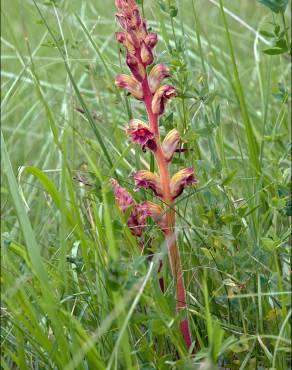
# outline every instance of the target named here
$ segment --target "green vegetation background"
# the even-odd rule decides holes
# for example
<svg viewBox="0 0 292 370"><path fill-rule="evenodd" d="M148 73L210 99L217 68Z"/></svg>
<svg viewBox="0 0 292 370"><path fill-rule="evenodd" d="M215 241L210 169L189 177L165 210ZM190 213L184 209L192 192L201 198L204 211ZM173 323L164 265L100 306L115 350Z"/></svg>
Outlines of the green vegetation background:
<svg viewBox="0 0 292 370"><path fill-rule="evenodd" d="M113 176L132 192L131 173L145 167L151 158L129 142L124 130L129 117L146 118L141 106L114 87L114 75L126 70L123 55L114 39L116 29L114 1L50 1L13 0L2 4L2 140L2 271L1 336L3 369L214 369L218 367L232 369L289 369L291 307L289 221L291 215L290 184L290 57L287 46L290 5L284 14L273 12L258 1L224 1L225 13L215 0L144 1L143 9L152 29L158 32L160 40L156 59L170 66L179 97L170 104L161 123L162 135L175 126L183 136L185 152L177 155L173 171L184 166L195 166L199 185L188 191L176 206L178 222L177 231L185 274L189 315L195 346L196 357L191 357L184 347L174 312L174 282L171 277L163 238L154 225L149 224L145 239L148 252L156 256L151 264L136 244L115 204L108 180ZM157 276L158 252L165 259L163 274L167 288L164 296L160 293ZM151 193L133 193L137 200L152 199ZM285 2L261 1L267 5Z"/></svg>

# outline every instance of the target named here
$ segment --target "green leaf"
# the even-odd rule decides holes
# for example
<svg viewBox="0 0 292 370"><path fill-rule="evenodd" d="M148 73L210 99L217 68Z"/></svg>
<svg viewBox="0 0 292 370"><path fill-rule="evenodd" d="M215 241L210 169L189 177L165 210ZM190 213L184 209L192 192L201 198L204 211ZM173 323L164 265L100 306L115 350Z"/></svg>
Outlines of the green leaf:
<svg viewBox="0 0 292 370"><path fill-rule="evenodd" d="M287 50L287 49L280 48L278 47L273 47L275 48L270 48L263 50L263 54L264 53L268 55L276 55L283 54L288 51Z"/></svg>
<svg viewBox="0 0 292 370"><path fill-rule="evenodd" d="M272 33L268 31L262 30L260 30L260 34L263 36L270 38L273 38L275 35Z"/></svg>
<svg viewBox="0 0 292 370"><path fill-rule="evenodd" d="M261 237L261 243L264 249L270 252L274 251L279 245L279 241L271 239L272 238L267 238L263 237L262 239Z"/></svg>
<svg viewBox="0 0 292 370"><path fill-rule="evenodd" d="M164 322L160 319L154 319L156 320L152 320L151 324L150 324L152 331L155 335L163 335L167 331L167 327L166 327Z"/></svg>
<svg viewBox="0 0 292 370"><path fill-rule="evenodd" d="M213 325L211 343L211 351L212 361L213 359L214 363L217 363L218 358L222 342L224 335L224 331L221 327L219 323L220 322L214 321Z"/></svg>
<svg viewBox="0 0 292 370"><path fill-rule="evenodd" d="M30 259L35 273L39 280L47 286L48 284L48 278L47 273L43 265L39 246L35 238L34 232L29 219L19 192L18 185L11 164L2 132L1 133L1 150L4 167L8 181L9 189L11 196L13 202L26 245L28 253Z"/></svg>
<svg viewBox="0 0 292 370"><path fill-rule="evenodd" d="M285 12L286 8L288 4L289 0L258 0L258 2L264 5L274 12L277 13L281 12Z"/></svg>
<svg viewBox="0 0 292 370"><path fill-rule="evenodd" d="M275 44L275 47L278 47L286 50L287 52L288 50L288 48L286 40L284 38L280 38L280 40L279 38Z"/></svg>
<svg viewBox="0 0 292 370"><path fill-rule="evenodd" d="M174 6L171 6L170 9L170 15L173 19L174 18L177 16L178 12L178 8Z"/></svg>

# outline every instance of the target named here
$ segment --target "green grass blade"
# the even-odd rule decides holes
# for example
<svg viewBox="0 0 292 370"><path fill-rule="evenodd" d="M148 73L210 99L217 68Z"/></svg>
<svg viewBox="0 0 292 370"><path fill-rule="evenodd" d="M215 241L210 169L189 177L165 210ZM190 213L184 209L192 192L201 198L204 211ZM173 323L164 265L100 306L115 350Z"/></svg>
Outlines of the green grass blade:
<svg viewBox="0 0 292 370"><path fill-rule="evenodd" d="M43 284L48 285L48 277L41 258L40 248L35 238L34 232L24 206L23 202L19 193L17 182L13 171L7 150L3 135L1 130L1 149L4 167L9 185L9 189L11 196L16 212L22 231L23 235L31 262L35 273L40 280Z"/></svg>
<svg viewBox="0 0 292 370"><path fill-rule="evenodd" d="M257 141L253 130L252 123L250 119L248 110L242 86L240 79L235 56L234 50L228 25L223 5L223 1L219 0L220 8L226 34L229 51L231 59L232 66L235 82L235 88L245 126L249 154L252 167L255 169L258 176L261 172L259 156L259 150Z"/></svg>
<svg viewBox="0 0 292 370"><path fill-rule="evenodd" d="M84 111L86 117L98 141L105 156L110 167L112 167L112 160L110 155L103 141L102 136L97 128L96 124L93 119L81 94L75 81L70 68L62 50L60 43L54 34L45 17L39 7L34 0L33 1L35 6L38 12L47 28L57 47L59 52L62 57L65 67L71 82L74 90L81 105Z"/></svg>

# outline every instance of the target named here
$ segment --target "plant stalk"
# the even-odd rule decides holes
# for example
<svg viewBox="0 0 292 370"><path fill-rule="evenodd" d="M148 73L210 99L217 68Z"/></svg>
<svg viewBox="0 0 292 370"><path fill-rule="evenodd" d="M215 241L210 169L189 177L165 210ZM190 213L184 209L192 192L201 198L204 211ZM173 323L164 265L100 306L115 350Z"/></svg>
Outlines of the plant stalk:
<svg viewBox="0 0 292 370"><path fill-rule="evenodd" d="M156 147L154 154L159 170L161 183L163 188L163 201L165 202L167 209L166 214L167 226L165 234L172 273L176 281L176 294L177 304L176 309L177 313L186 308L186 296L181 262L179 250L177 243L175 231L175 212L173 208L173 201L170 189L170 183L169 164L165 158L162 150L159 129L159 115L152 112L152 94L149 87L147 75L142 84L144 95L144 103L147 111L150 127L152 131L155 135ZM189 349L192 345L192 341L187 317L180 321L180 327L187 348Z"/></svg>

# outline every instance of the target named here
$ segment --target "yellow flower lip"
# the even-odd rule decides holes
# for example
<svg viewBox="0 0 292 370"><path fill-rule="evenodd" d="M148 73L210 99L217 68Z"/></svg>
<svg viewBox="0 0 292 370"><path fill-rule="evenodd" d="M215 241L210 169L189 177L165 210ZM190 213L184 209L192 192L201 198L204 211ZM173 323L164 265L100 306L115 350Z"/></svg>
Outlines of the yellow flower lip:
<svg viewBox="0 0 292 370"><path fill-rule="evenodd" d="M171 97L175 97L176 95L176 88L170 85L163 85L157 90L153 97L152 104L152 110L154 114L158 114L160 115L164 113L166 103Z"/></svg>
<svg viewBox="0 0 292 370"><path fill-rule="evenodd" d="M139 100L143 100L143 92L142 88L141 83L136 80L133 76L125 75L126 74L121 74L117 76L116 75L115 82L116 86L120 88L126 89L129 93L137 99Z"/></svg>
<svg viewBox="0 0 292 370"><path fill-rule="evenodd" d="M147 46L145 42L142 42L141 49L141 59L143 63L143 64L147 65L151 65L153 63L154 57L151 48L148 46Z"/></svg>
<svg viewBox="0 0 292 370"><path fill-rule="evenodd" d="M185 187L197 183L197 180L194 174L194 171L192 167L191 167L180 170L172 177L170 184L170 188L172 197L174 199L181 195Z"/></svg>
<svg viewBox="0 0 292 370"><path fill-rule="evenodd" d="M156 92L159 87L162 80L170 76L169 72L169 68L163 64L157 64L151 71L149 77L148 82L149 80L149 85L150 89L153 94Z"/></svg>
<svg viewBox="0 0 292 370"><path fill-rule="evenodd" d="M145 209L147 209L148 214L153 220L155 222L159 225L162 231L166 231L165 230L167 227L165 217L165 213L162 208L158 205L150 201L144 201L142 204L144 205Z"/></svg>
<svg viewBox="0 0 292 370"><path fill-rule="evenodd" d="M176 150L181 139L179 132L175 129L172 129L166 136L162 144L162 148L164 155L165 159L169 162L172 158L175 151Z"/></svg>

